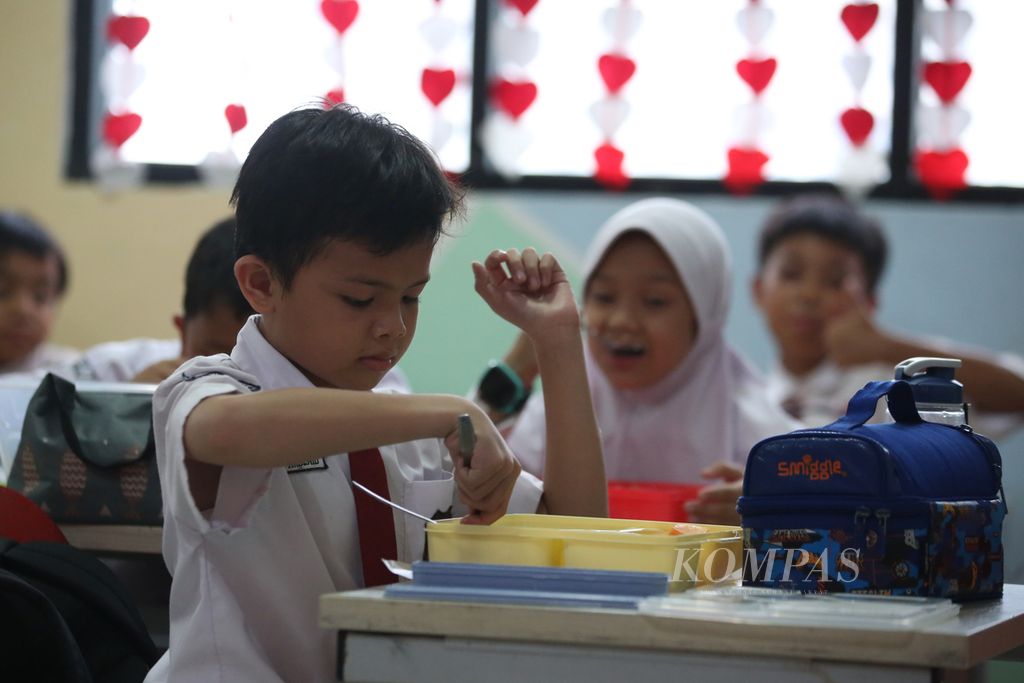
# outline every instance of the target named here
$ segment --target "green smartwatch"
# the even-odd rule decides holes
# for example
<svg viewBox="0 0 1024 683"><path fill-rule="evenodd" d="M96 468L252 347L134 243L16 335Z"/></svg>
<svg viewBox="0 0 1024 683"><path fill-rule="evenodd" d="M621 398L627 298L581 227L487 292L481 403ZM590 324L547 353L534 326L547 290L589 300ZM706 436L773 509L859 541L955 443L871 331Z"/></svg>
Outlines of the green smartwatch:
<svg viewBox="0 0 1024 683"><path fill-rule="evenodd" d="M521 410L530 394L530 390L525 388L519 375L504 362L495 360L491 360L478 385L478 396L488 406L495 411L506 414L513 414Z"/></svg>

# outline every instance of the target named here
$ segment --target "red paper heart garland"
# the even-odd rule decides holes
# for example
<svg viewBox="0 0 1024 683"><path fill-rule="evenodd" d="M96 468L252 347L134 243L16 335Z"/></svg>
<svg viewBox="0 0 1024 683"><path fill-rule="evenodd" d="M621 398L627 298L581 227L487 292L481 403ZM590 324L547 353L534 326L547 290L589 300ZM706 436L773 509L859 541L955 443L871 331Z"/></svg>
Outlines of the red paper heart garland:
<svg viewBox="0 0 1024 683"><path fill-rule="evenodd" d="M105 117L103 125L103 138L115 149L119 148L138 131L142 122L142 117L134 113L128 113L117 115L109 113Z"/></svg>
<svg viewBox="0 0 1024 683"><path fill-rule="evenodd" d="M636 68L636 63L628 57L614 54L603 54L598 61L598 68L601 76L609 93L614 94L618 93L621 89L634 75Z"/></svg>
<svg viewBox="0 0 1024 683"><path fill-rule="evenodd" d="M359 8L359 3L355 0L322 0L319 6L324 17L334 28L339 35L343 35L348 30L355 20L358 14Z"/></svg>
<svg viewBox="0 0 1024 683"><path fill-rule="evenodd" d="M532 104L537 97L538 89L534 83L527 81L512 81L502 78L497 80L492 84L490 94L493 102L514 120L518 119Z"/></svg>
<svg viewBox="0 0 1024 683"><path fill-rule="evenodd" d="M748 84L755 94L760 94L767 86L770 82L775 72L777 65L776 59L771 58L757 60L747 59L740 60L736 66L737 72L744 81Z"/></svg>
<svg viewBox="0 0 1024 683"><path fill-rule="evenodd" d="M247 113L244 105L234 104L230 104L225 108L224 113L226 119L229 125L232 134L236 133L247 125Z"/></svg>
<svg viewBox="0 0 1024 683"><path fill-rule="evenodd" d="M859 42L873 27L878 17L879 11L879 6L873 2L868 4L851 4L844 7L841 12L841 20L854 40Z"/></svg>
<svg viewBox="0 0 1024 683"><path fill-rule="evenodd" d="M609 143L605 143L597 148L594 153L594 157L597 164L597 169L595 173L595 179L603 185L612 189L619 190L625 189L630 183L630 179L623 170L623 165L625 154L613 145Z"/></svg>
<svg viewBox="0 0 1024 683"><path fill-rule="evenodd" d="M850 141L855 146L859 146L863 145L870 135L874 124L874 118L870 112L860 107L855 107L845 110L840 117L840 122Z"/></svg>
<svg viewBox="0 0 1024 683"><path fill-rule="evenodd" d="M517 9L524 17L527 16L537 3L539 0L506 0L507 4Z"/></svg>
<svg viewBox="0 0 1024 683"><path fill-rule="evenodd" d="M422 91L427 98L435 107L440 105L450 94L453 90L456 82L456 75L453 69L442 69L425 68L422 73L421 80L421 87Z"/></svg>
<svg viewBox="0 0 1024 683"><path fill-rule="evenodd" d="M328 108L344 102L345 100L344 88L336 88L329 91L324 95L325 105Z"/></svg>
<svg viewBox="0 0 1024 683"><path fill-rule="evenodd" d="M728 171L724 181L725 185L732 191L738 193L745 193L750 191L757 185L763 182L763 167L769 161L769 157L761 151L755 148L742 148L734 147L729 149L727 154L728 164Z"/></svg>
<svg viewBox="0 0 1024 683"><path fill-rule="evenodd" d="M924 79L933 89L941 101L946 104L952 102L959 94L971 76L972 69L969 63L960 61L961 62L930 62L925 65L924 72Z"/></svg>
<svg viewBox="0 0 1024 683"><path fill-rule="evenodd" d="M921 183L937 198L946 198L954 192L966 186L965 175L969 160L965 152L959 149L942 152L934 151L919 152L916 156L916 166Z"/></svg>
<svg viewBox="0 0 1024 683"><path fill-rule="evenodd" d="M145 17L137 16L112 16L107 23L107 35L109 40L120 42L130 51L135 49L147 35L150 27L150 22Z"/></svg>

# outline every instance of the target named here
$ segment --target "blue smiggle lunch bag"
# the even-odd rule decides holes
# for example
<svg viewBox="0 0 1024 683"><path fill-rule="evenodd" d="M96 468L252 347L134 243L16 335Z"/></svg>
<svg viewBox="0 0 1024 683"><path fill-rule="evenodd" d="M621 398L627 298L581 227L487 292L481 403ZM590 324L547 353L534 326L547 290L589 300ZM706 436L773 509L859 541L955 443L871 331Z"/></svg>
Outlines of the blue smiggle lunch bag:
<svg viewBox="0 0 1024 683"><path fill-rule="evenodd" d="M965 425L955 427L922 421L915 407L911 388L905 381L870 382L851 399L846 416L824 427L802 430L765 439L752 448L746 466L743 494L738 503L745 539L744 584L817 592L840 592L945 597L961 600L1002 596L1003 579L1002 521L1007 510L1001 492L1001 457L994 443ZM895 423L866 424L884 395Z"/></svg>

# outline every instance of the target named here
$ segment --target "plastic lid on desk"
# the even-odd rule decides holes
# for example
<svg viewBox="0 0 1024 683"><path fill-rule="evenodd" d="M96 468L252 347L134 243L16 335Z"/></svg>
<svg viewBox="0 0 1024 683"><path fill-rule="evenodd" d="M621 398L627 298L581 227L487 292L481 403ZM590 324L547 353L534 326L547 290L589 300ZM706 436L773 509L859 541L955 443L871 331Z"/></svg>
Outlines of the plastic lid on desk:
<svg viewBox="0 0 1024 683"><path fill-rule="evenodd" d="M959 615L959 606L948 599L906 596L890 596L844 593L816 594L768 588L738 586L718 588L697 589L667 597L647 598L639 604L639 612L653 615L746 624L818 626L838 626L882 631L914 629L944 621Z"/></svg>

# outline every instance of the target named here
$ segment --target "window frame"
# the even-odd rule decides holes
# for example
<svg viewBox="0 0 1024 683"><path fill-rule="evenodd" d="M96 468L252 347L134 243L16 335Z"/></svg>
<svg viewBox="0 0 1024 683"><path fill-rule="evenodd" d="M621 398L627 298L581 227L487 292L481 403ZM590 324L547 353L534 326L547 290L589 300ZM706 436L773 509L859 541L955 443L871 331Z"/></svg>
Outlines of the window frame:
<svg viewBox="0 0 1024 683"><path fill-rule="evenodd" d="M917 15L923 8L921 0L896 0L892 128L888 163L890 178L867 193L866 198L917 200L934 200L924 186L912 179L913 130L912 121L920 85L918 77L921 37L915 29ZM478 134L488 110L489 26L495 20L501 0L475 0L469 167L460 177L466 188L486 190L534 190L611 192L589 176L526 175L509 179L487 168ZM98 91L96 83L104 42L100 39L97 8L109 0L74 0L72 13L71 106L67 108L69 137L66 149L65 178L75 181L90 181L94 179L89 163L90 128ZM720 179L633 178L623 193L658 193L728 195L729 191ZM1024 188L1004 186L967 186L944 201L957 202L1024 203ZM200 183L198 168L186 165L148 164L142 181L147 184ZM837 186L827 181L805 182L768 180L749 191L749 196L785 196L800 192L834 191Z"/></svg>

